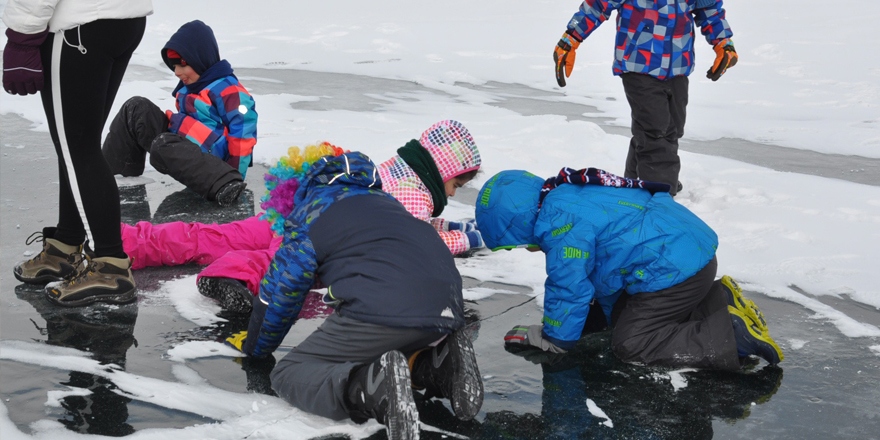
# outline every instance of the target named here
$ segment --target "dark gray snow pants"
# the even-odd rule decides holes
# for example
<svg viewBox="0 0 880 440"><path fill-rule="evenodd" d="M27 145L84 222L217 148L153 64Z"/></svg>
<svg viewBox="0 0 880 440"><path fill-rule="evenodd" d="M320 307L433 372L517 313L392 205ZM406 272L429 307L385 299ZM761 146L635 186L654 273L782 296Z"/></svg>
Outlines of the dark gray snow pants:
<svg viewBox="0 0 880 440"><path fill-rule="evenodd" d="M102 148L103 154L113 173L125 176L139 176L144 172L146 153L150 152L150 163L157 171L170 176L208 200L214 200L219 189L229 182L244 180L239 172L220 158L202 151L200 147L181 136L168 131L168 119L158 107L146 98L134 97L126 101L112 122Z"/></svg>
<svg viewBox="0 0 880 440"><path fill-rule="evenodd" d="M631 109L632 121L631 129L632 135L625 167L625 177L669 184L671 188L670 195L676 195L681 165L678 153L678 140L683 136L686 117L686 108L688 101L688 77L678 76L663 81L649 75L634 73L626 73L621 75L626 96Z"/></svg>
<svg viewBox="0 0 880 440"><path fill-rule="evenodd" d="M335 420L349 419L349 414L345 401L350 371L356 367L374 361L389 350L397 350L408 356L442 338L446 333L425 331L416 329L389 327L368 323L333 313L320 327L279 361L271 374L272 387L280 397L301 410Z"/></svg>
<svg viewBox="0 0 880 440"><path fill-rule="evenodd" d="M649 365L737 370L741 367L737 350L732 324L728 310L727 297L721 287L720 281L714 281L717 269L717 260L713 259L706 267L682 283L659 291L626 295L615 305L616 319L612 324L612 349L621 360Z"/></svg>

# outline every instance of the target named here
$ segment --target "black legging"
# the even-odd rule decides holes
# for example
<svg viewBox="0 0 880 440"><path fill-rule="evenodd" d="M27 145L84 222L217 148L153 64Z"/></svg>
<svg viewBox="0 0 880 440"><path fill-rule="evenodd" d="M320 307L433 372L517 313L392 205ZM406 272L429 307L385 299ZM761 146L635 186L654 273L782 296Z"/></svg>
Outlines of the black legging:
<svg viewBox="0 0 880 440"><path fill-rule="evenodd" d="M101 151L101 137L104 125L132 54L140 42L145 29L146 17L129 19L97 20L63 32L51 34L40 48L44 72L44 86L41 95L51 134L59 160L60 192L58 225L54 238L69 245L80 245L91 232L96 256L127 257L123 250L120 228L120 204L118 188ZM55 116L61 115L61 123Z"/></svg>

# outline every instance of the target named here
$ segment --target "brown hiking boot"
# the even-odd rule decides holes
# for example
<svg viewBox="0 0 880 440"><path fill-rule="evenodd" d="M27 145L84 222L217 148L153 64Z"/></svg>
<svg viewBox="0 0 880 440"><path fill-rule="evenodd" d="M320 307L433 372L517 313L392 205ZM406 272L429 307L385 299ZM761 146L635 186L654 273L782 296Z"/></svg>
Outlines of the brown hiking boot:
<svg viewBox="0 0 880 440"><path fill-rule="evenodd" d="M76 246L68 245L52 238L56 230L53 226L34 233L26 240L27 246L37 241L43 241L43 250L29 260L20 262L15 265L13 270L15 278L25 283L43 285L50 282L61 281L74 273L78 262L81 258L83 245Z"/></svg>
<svg viewBox="0 0 880 440"><path fill-rule="evenodd" d="M57 285L48 288L47 294L50 301L58 305L72 307L88 305L95 302L102 302L116 304L126 304L136 300L136 285L131 272L131 258L97 257L85 260L80 271L70 278Z"/></svg>

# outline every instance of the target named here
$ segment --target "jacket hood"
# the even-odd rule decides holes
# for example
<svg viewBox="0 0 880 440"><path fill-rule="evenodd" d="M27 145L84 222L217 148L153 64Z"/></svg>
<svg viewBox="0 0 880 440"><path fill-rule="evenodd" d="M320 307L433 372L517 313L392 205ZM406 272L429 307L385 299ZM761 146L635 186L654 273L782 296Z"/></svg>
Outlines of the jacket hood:
<svg viewBox="0 0 880 440"><path fill-rule="evenodd" d="M509 170L498 173L483 185L477 197L475 218L483 239L487 247L493 250L508 249L524 245L535 245L536 241L534 230L539 208L539 197L544 180L526 171L518 170Z"/></svg>
<svg viewBox="0 0 880 440"><path fill-rule="evenodd" d="M165 45L161 51L162 58L168 67L173 70L174 63L167 53L169 49L176 51L197 74L202 75L212 66L221 60L218 46L212 29L202 21L196 20L181 26Z"/></svg>
<svg viewBox="0 0 880 440"><path fill-rule="evenodd" d="M369 157L359 152L351 152L336 156L325 156L313 163L303 180L294 197L294 207L303 207L302 201L308 196L311 191L320 186L332 185L359 186L381 190L382 183L375 165ZM294 213L299 209L294 208Z"/></svg>
<svg viewBox="0 0 880 440"><path fill-rule="evenodd" d="M468 131L460 122L452 120L444 120L433 125L424 132L419 139L419 143L428 150L435 162L444 182L459 175L479 168L481 164L480 154L472 137Z"/></svg>

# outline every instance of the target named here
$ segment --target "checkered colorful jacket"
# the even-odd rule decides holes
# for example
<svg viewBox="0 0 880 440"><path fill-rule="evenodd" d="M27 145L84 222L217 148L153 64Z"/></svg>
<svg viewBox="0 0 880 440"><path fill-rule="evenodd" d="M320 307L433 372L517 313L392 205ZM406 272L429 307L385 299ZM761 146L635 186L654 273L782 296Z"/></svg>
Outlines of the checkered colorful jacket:
<svg viewBox="0 0 880 440"><path fill-rule="evenodd" d="M252 160L252 152L257 140L257 116L254 99L234 76L230 75L217 80L204 88L200 93L188 93L187 87L183 87L176 95L176 106L179 113L169 115L171 132L180 134L200 146L203 151L223 159L245 177Z"/></svg>
<svg viewBox="0 0 880 440"><path fill-rule="evenodd" d="M568 24L569 31L578 41L585 39L616 10L618 11L613 74L618 75L628 72L647 74L662 80L677 76L688 76L694 67L694 24L698 25L707 41L713 46L723 39L730 38L733 34L726 20L722 0L585 0Z"/></svg>
<svg viewBox="0 0 880 440"><path fill-rule="evenodd" d="M463 231L448 231L448 220L430 217L435 207L429 190L416 173L400 156L396 156L377 166L383 185L383 190L401 202L407 210L415 217L428 222L435 228L453 255L467 251L470 247L469 240ZM472 137L464 126L457 121L445 120L435 124L423 133L419 140L420 144L428 150L437 165L444 182L454 177L479 168L481 163L480 154Z"/></svg>

